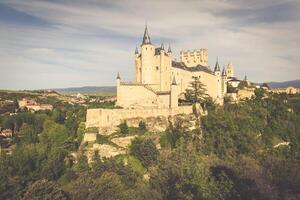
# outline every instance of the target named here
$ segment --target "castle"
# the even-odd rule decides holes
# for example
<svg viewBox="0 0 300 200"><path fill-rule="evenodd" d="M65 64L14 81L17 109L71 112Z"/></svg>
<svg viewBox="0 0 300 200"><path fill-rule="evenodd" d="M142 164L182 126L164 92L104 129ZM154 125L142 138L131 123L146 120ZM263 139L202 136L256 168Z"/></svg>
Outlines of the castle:
<svg viewBox="0 0 300 200"><path fill-rule="evenodd" d="M232 64L228 64L226 69L221 70L217 60L213 71L208 64L208 53L207 49L203 49L190 51L180 51L180 61L173 60L172 53L170 45L166 51L163 43L160 48L151 43L147 25L144 31L142 43L140 49L136 48L134 56L134 80L131 82L122 82L119 73L117 77L117 97L116 106L122 109L87 109L87 116L86 127L97 127L103 131L107 128L110 129L118 125L123 120L135 118L142 118L162 116L164 117L173 116L179 114L188 114L192 113L192 106L178 106L178 99L183 95L190 84L192 77L199 77L199 79L205 86L207 93L216 103L221 104L227 91L227 81L234 76L234 69Z"/></svg>
<svg viewBox="0 0 300 200"><path fill-rule="evenodd" d="M185 90L189 87L192 77L199 77L200 81L204 84L208 95L218 104L222 104L226 90L228 77L233 77L234 69L232 64L228 64L227 69L221 72L218 60L216 63L214 70L211 70L208 64L208 53L207 49L202 49L190 51L180 51L180 61L178 62L173 60L172 53L170 46L166 50L163 44L159 47L157 47L153 44L151 42L147 27L146 25L140 51L136 47L134 58L134 65L135 73L133 82L122 82L120 76L117 77L117 105L124 108L143 108L147 107L158 108L173 108L178 107L178 98L184 94Z"/></svg>

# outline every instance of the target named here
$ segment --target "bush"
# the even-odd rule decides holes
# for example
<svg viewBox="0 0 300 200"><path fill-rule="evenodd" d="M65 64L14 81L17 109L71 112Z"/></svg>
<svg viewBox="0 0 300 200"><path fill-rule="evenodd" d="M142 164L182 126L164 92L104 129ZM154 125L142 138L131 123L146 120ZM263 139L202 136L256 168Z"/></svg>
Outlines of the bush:
<svg viewBox="0 0 300 200"><path fill-rule="evenodd" d="M140 121L139 124L139 130L143 132L146 132L147 131L146 127L146 123L144 121Z"/></svg>
<svg viewBox="0 0 300 200"><path fill-rule="evenodd" d="M148 166L156 161L159 154L159 153L154 143L151 139L147 139L145 140L141 138L135 138L132 142L131 146L130 147L130 153L140 160L143 165L143 166L147 167Z"/></svg>
<svg viewBox="0 0 300 200"><path fill-rule="evenodd" d="M118 126L120 130L120 131L122 134L127 135L129 132L129 130L126 120L124 122L119 125Z"/></svg>

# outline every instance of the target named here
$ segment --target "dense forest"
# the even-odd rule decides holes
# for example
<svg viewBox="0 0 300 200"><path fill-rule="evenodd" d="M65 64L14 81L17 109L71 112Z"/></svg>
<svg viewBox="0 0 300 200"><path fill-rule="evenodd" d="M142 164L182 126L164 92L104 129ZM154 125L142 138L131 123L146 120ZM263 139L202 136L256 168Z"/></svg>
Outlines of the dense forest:
<svg viewBox="0 0 300 200"><path fill-rule="evenodd" d="M133 140L131 145L126 154L107 159L101 157L96 151L90 164L80 145L84 132L85 107L56 103L54 111L33 113L23 112L10 116L4 116L0 118L1 127L13 129L15 133L13 138L15 146L11 154L2 153L0 159L0 199L103 199L107 200L124 199L223 199L300 199L300 95L272 94L266 94L263 90L257 89L255 98L246 100L238 104L226 103L223 107L212 104L207 106L208 116L195 116L198 121L196 129L191 131L183 126L181 120L170 122L169 126L163 133L154 133L159 136L159 140L146 130L147 124L141 123L138 131L139 137ZM120 125L121 134L130 134L130 127L125 124ZM158 143L161 148L157 149ZM73 156L75 151L77 156Z"/></svg>

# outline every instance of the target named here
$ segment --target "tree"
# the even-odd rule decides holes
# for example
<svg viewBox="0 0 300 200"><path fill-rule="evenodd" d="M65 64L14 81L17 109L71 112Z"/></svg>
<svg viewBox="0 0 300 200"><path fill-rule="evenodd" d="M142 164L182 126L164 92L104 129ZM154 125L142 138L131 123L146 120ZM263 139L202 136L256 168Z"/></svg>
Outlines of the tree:
<svg viewBox="0 0 300 200"><path fill-rule="evenodd" d="M89 170L88 159L84 152L83 152L79 155L78 160L77 167L77 171L82 172L88 171Z"/></svg>
<svg viewBox="0 0 300 200"><path fill-rule="evenodd" d="M133 194L133 191L129 191L126 187L124 183L123 183L118 175L114 173L110 173L104 172L100 178L95 180L94 182L94 186L89 194L87 199L90 200L99 200L97 199L113 200L117 199L120 200L135 199L132 194Z"/></svg>
<svg viewBox="0 0 300 200"><path fill-rule="evenodd" d="M66 168L65 164L65 160L67 153L68 152L64 149L60 148L52 148L42 170L41 175L49 180L56 180L60 178L63 174L64 173Z"/></svg>
<svg viewBox="0 0 300 200"><path fill-rule="evenodd" d="M120 130L121 133L125 135L127 135L129 132L129 130L126 120L119 125L118 126Z"/></svg>
<svg viewBox="0 0 300 200"><path fill-rule="evenodd" d="M63 111L59 109L55 109L53 112L52 116L53 120L57 123L63 124L65 120L66 116L66 115Z"/></svg>
<svg viewBox="0 0 300 200"><path fill-rule="evenodd" d="M139 130L143 132L143 133L147 131L146 127L146 123L144 121L140 121L139 124Z"/></svg>
<svg viewBox="0 0 300 200"><path fill-rule="evenodd" d="M186 89L185 96L186 100L190 103L199 103L203 104L208 96L206 93L208 91L205 89L205 85L201 82L199 77L192 77L193 81L190 82L189 88Z"/></svg>
<svg viewBox="0 0 300 200"><path fill-rule="evenodd" d="M33 126L31 126L27 124L23 124L20 129L18 135L21 136L21 142L28 143L26 144L33 143L37 143L38 141L38 137L37 133L34 129Z"/></svg>
<svg viewBox="0 0 300 200"><path fill-rule="evenodd" d="M27 190L23 199L26 200L41 200L39 199L48 200L66 200L70 199L64 191L60 189L59 188L54 182L43 179L35 182L31 185L29 187Z"/></svg>
<svg viewBox="0 0 300 200"><path fill-rule="evenodd" d="M238 90L229 83L227 83L227 93L236 93L236 90Z"/></svg>
<svg viewBox="0 0 300 200"><path fill-rule="evenodd" d="M148 166L156 161L159 153L155 145L151 139L145 139L145 140L139 137L133 140L130 147L130 153L140 160L142 164L146 167Z"/></svg>
<svg viewBox="0 0 300 200"><path fill-rule="evenodd" d="M244 80L240 82L238 86L238 89L245 89L243 88L248 87L248 82Z"/></svg>
<svg viewBox="0 0 300 200"><path fill-rule="evenodd" d="M92 164L92 168L94 172L100 171L101 167L102 167L102 163L101 158L99 152L99 150L95 150L97 151L94 151L94 154L92 160L93 161Z"/></svg>

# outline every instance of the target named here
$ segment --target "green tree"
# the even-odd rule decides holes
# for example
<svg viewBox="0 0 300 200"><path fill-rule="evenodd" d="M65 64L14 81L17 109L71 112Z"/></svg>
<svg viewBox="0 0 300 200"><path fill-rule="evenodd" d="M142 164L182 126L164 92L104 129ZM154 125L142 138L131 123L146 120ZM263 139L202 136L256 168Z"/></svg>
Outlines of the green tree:
<svg viewBox="0 0 300 200"><path fill-rule="evenodd" d="M52 114L52 119L57 123L63 124L65 120L66 116L66 113L64 112L60 109L54 109L53 113Z"/></svg>
<svg viewBox="0 0 300 200"><path fill-rule="evenodd" d="M23 124L18 133L19 136L21 136L21 142L29 144L30 143L37 143L38 141L38 135L36 131L34 130L33 126L31 126L27 124Z"/></svg>
<svg viewBox="0 0 300 200"><path fill-rule="evenodd" d="M208 96L206 93L208 91L205 89L205 85L201 82L199 77L192 77L193 81L191 82L190 83L189 87L187 88L185 92L185 96L186 100L190 103L199 103L203 104Z"/></svg>
<svg viewBox="0 0 300 200"><path fill-rule="evenodd" d="M146 123L144 121L140 121L139 124L139 130L143 132L143 133L147 131L146 127Z"/></svg>
<svg viewBox="0 0 300 200"><path fill-rule="evenodd" d="M85 172L89 171L89 168L88 159L84 152L83 152L81 153L80 153L78 158L77 165L77 171L80 172Z"/></svg>
<svg viewBox="0 0 300 200"><path fill-rule="evenodd" d="M26 200L41 200L39 199L48 200L66 200L70 199L65 192L58 187L54 182L48 181L44 179L34 182L32 185L30 185L25 194L23 199Z"/></svg>
<svg viewBox="0 0 300 200"><path fill-rule="evenodd" d="M248 87L248 82L244 80L240 82L238 86L238 89L245 89L243 88Z"/></svg>
<svg viewBox="0 0 300 200"><path fill-rule="evenodd" d="M119 125L118 126L120 130L121 133L125 135L127 135L129 132L129 130L126 120Z"/></svg>
<svg viewBox="0 0 300 200"><path fill-rule="evenodd" d="M118 175L114 173L110 173L104 172L100 178L95 180L94 186L89 194L87 199L90 200L106 199L107 200L116 200L116 199L120 200L135 199L133 195L135 193L132 191L128 190L124 183L123 183Z"/></svg>
<svg viewBox="0 0 300 200"><path fill-rule="evenodd" d="M143 139L140 137L138 137L133 140L130 147L130 153L140 160L142 164L146 167L148 167L148 166L156 161L159 154L159 153L154 143L151 139Z"/></svg>

